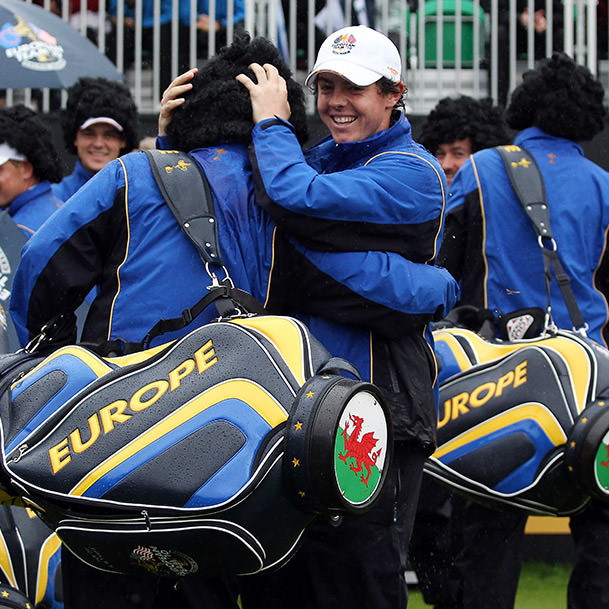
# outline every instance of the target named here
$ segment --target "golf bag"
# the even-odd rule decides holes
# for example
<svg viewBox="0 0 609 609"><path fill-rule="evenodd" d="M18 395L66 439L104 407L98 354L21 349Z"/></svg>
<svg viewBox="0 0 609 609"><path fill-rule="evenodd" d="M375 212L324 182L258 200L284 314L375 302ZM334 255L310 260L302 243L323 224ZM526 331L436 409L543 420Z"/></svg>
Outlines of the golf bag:
<svg viewBox="0 0 609 609"><path fill-rule="evenodd" d="M0 607L17 605L8 603L19 597L17 590L31 601L29 607L35 606L40 609L62 609L60 540L54 532L38 518L32 510L16 506L1 505L0 510L0 572Z"/></svg>
<svg viewBox="0 0 609 609"><path fill-rule="evenodd" d="M20 352L0 358L0 431L1 453L0 490L8 501L17 496L49 526L75 555L93 567L113 572L144 572L171 577L252 574L281 564L292 555L306 526L318 515L366 512L382 491L391 454L392 428L387 408L377 387L340 374L355 371L347 362L332 357L299 321L287 317L251 316L212 322L173 342L134 354L105 358L82 346L63 346L44 358Z"/></svg>
<svg viewBox="0 0 609 609"><path fill-rule="evenodd" d="M510 341L487 339L469 330L455 327L434 330L434 335L441 372L438 447L425 466L426 473L450 487L484 503L501 504L517 507L533 514L568 515L576 513L585 507L591 496L609 501L609 351L591 340L571 331L560 331L535 338Z"/></svg>

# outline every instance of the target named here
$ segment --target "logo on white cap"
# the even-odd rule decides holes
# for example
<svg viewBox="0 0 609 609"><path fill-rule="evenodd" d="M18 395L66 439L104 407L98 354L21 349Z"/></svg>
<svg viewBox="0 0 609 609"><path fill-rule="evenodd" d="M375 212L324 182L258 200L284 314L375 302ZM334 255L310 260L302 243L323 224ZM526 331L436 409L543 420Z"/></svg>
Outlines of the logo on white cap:
<svg viewBox="0 0 609 609"><path fill-rule="evenodd" d="M401 58L398 50L391 40L383 34L366 26L350 26L337 31L330 35L320 47L315 65L312 71L305 80L305 85L313 87L320 72L330 72L335 73L359 86L367 86L385 77L393 82L399 82L401 77Z"/></svg>

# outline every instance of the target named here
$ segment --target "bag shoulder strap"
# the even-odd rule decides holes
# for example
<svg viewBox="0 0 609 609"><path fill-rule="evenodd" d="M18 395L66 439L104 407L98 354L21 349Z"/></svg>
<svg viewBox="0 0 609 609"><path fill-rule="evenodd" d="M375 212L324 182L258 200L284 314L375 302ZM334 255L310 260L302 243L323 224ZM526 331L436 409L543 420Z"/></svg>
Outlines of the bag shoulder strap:
<svg viewBox="0 0 609 609"><path fill-rule="evenodd" d="M155 180L164 198L183 231L197 248L204 262L216 266L222 266L216 219L214 214L212 194L207 178L195 160L189 154L179 151L147 150L146 154L150 163Z"/></svg>
<svg viewBox="0 0 609 609"><path fill-rule="evenodd" d="M504 162L510 182L527 215L531 220L538 235L542 237L552 238L550 223L549 209L547 203L545 185L541 172L534 157L526 150L518 146L510 145L496 147Z"/></svg>
<svg viewBox="0 0 609 609"><path fill-rule="evenodd" d="M509 145L496 147L504 163L506 171L513 189L522 205L525 212L530 219L538 236L538 242L543 254L547 300L547 308L546 317L549 322L551 309L550 300L551 269L553 270L569 313L574 330L584 333L587 326L577 303L571 287L570 279L563 267L558 255L556 242L553 237L550 221L549 207L547 203L545 184L537 162L531 153L517 145ZM549 243L550 247L545 246Z"/></svg>

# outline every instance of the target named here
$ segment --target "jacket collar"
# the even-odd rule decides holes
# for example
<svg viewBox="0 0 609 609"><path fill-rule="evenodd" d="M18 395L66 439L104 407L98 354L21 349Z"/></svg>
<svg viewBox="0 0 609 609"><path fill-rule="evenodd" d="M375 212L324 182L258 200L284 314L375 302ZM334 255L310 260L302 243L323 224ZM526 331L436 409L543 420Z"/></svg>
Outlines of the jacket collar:
<svg viewBox="0 0 609 609"><path fill-rule="evenodd" d="M566 151L571 150L575 153L584 156L584 152L581 145L569 139L553 136L548 134L538 127L529 127L518 133L514 140L514 144L523 148L528 149L529 147L534 148L538 145L542 145L546 150L548 147L553 148L557 151Z"/></svg>
<svg viewBox="0 0 609 609"><path fill-rule="evenodd" d="M352 166L362 159L366 160L378 152L385 150L397 141L412 143L412 134L411 125L401 111L397 120L387 129L383 130L364 140L337 144L333 140L331 136L326 137L306 152L307 162L313 166L318 165L323 172L333 172Z"/></svg>
<svg viewBox="0 0 609 609"><path fill-rule="evenodd" d="M49 180L45 180L36 184L13 199L8 208L9 214L11 217L31 201L43 195L51 193L51 186Z"/></svg>

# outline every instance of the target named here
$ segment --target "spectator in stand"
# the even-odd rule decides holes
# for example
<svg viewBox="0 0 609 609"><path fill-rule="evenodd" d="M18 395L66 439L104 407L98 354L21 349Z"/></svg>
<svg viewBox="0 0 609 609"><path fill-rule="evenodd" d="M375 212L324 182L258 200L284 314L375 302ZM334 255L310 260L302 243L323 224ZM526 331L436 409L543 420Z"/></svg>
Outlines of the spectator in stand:
<svg viewBox="0 0 609 609"><path fill-rule="evenodd" d="M546 0L534 0L534 13L529 15L528 0L516 0L516 48L515 52L517 58L528 53L528 29L533 28L533 51L535 60L546 57L546 38L551 29L552 51L559 51L563 49L564 26L563 4L561 0L552 0L552 13L551 20L546 11ZM510 44L510 2L506 0L499 0L498 25L498 96L497 101L499 105L506 107L510 84L510 55L508 51ZM490 15L491 6L490 0L482 0L481 5ZM490 60L490 51L486 55Z"/></svg>
<svg viewBox="0 0 609 609"><path fill-rule="evenodd" d="M229 14L229 0L220 0L215 3L215 12L213 24L210 15L210 0L197 0L197 15L195 20L196 36L196 54L198 59L206 59L209 55L209 35L212 30L215 34L215 49L212 49L212 54L221 47L227 44L227 29ZM190 27L191 17L190 12L191 4L190 0L179 0L180 36L180 68L184 70L194 66L190 66ZM245 20L245 0L233 0L233 9L232 19L234 28L242 28Z"/></svg>
<svg viewBox="0 0 609 609"><path fill-rule="evenodd" d="M161 91L168 86L172 79L171 27L172 15L172 0L160 0L159 30L160 34L160 81ZM135 0L124 0L124 27L122 40L123 46L123 70L129 69L133 63L135 58L136 27ZM154 30L154 0L142 0L142 43L143 61L153 62ZM109 0L108 9L111 21L111 30L106 40L106 54L116 65L118 57L118 30L119 20L117 0Z"/></svg>
<svg viewBox="0 0 609 609"><path fill-rule="evenodd" d="M59 181L62 175L60 159L54 146L51 132L36 113L22 105L18 105L11 108L0 108L0 209L6 209L17 226L29 237L61 206L62 201L53 195L50 183Z"/></svg>
<svg viewBox="0 0 609 609"><path fill-rule="evenodd" d="M54 194L63 201L67 201L77 190L110 161L136 148L138 144L138 113L135 103L127 86L122 83L101 78L82 77L69 90L67 105L61 116L65 147L72 153L78 155L73 172L53 187Z"/></svg>
<svg viewBox="0 0 609 609"><path fill-rule="evenodd" d="M606 117L603 87L588 70L560 52L541 61L537 69L526 72L505 113L508 126L520 131L513 142L533 154L545 184L552 230L565 273L570 277L573 293L586 323L588 336L603 345L609 344L608 281L609 173L586 158L579 142L590 140L604 128ZM512 187L499 152L489 149L477 152L465 162L453 182L447 209L445 235L439 258L461 285L461 304L505 314L528 307L545 307L547 297L543 263L535 232ZM468 501L463 519L462 544L454 567L456 594L452 607L468 609L513 609L521 565L526 514L520 510L499 511ZM609 509L606 503L593 499L585 510L569 519L575 550L575 562L568 586L567 609L594 609L609 607ZM552 321L560 328L572 328L573 324L557 281L551 284Z"/></svg>
<svg viewBox="0 0 609 609"><path fill-rule="evenodd" d="M453 607L455 592L451 571L454 566L455 557L461 545L461 518L465 500L424 475L418 508L409 551L409 560L416 573L425 602L439 609L449 609ZM500 106L493 106L491 99L477 100L467 96L445 97L431 110L421 129L418 141L436 156L445 172L449 188L459 169L472 154L480 150L506 144L511 140Z"/></svg>

